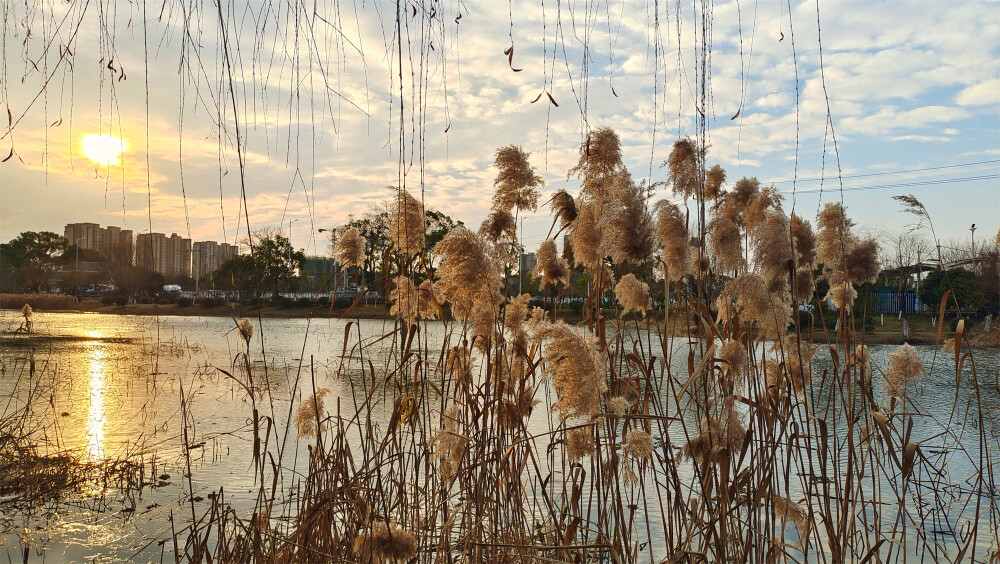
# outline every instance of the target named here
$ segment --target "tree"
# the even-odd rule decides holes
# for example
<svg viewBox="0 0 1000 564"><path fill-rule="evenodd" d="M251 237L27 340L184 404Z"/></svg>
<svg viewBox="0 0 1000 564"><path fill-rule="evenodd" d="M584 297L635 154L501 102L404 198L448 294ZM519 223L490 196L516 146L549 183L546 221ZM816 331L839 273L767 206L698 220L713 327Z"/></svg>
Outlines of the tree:
<svg viewBox="0 0 1000 564"><path fill-rule="evenodd" d="M238 289L244 297L247 291L252 291L254 296L260 295L265 289L271 291L272 299L279 299L282 284L293 279L297 270L302 268L306 260L303 250L295 251L288 239L275 229L263 229L255 232L250 240L242 242L244 246L250 247L250 252L226 261L216 272L215 278L218 287Z"/></svg>
<svg viewBox="0 0 1000 564"><path fill-rule="evenodd" d="M0 260L3 279L12 283L11 288L21 288L36 292L44 285L47 289L49 276L58 268L60 259L68 245L64 237L55 233L46 231L40 232L27 231L21 233L18 237L5 244L0 244Z"/></svg>
<svg viewBox="0 0 1000 564"><path fill-rule="evenodd" d="M358 229L365 240L365 260L362 270L364 280L373 281L384 268L385 253L391 244L390 235L390 211L386 202L381 202L359 219L352 218L339 231L353 227ZM425 218L427 255L426 259L428 266L433 265L435 247L447 234L457 227L463 225L462 221L457 221L442 212L426 208Z"/></svg>
<svg viewBox="0 0 1000 564"><path fill-rule="evenodd" d="M919 294L920 299L928 306L933 307L940 303L942 297L947 290L951 289L955 298L965 314L972 315L979 309L987 304L987 298L984 289L984 282L982 278L971 271L961 268L952 268L945 270L938 270L931 272L923 282ZM950 298L949 305L954 303Z"/></svg>

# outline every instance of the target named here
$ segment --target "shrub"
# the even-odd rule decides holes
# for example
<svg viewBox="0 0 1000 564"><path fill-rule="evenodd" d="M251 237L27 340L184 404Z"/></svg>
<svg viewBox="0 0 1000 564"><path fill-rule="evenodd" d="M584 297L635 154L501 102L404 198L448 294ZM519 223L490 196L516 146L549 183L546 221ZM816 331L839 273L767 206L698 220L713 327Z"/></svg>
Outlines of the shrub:
<svg viewBox="0 0 1000 564"><path fill-rule="evenodd" d="M118 306L122 307L126 306L129 302L129 298L125 296L119 296L114 298L114 303Z"/></svg>
<svg viewBox="0 0 1000 564"><path fill-rule="evenodd" d="M77 301L75 297L71 295L59 294L0 294L0 308L5 309L20 309L27 302L32 308L42 310L72 309L77 305Z"/></svg>
<svg viewBox="0 0 1000 564"><path fill-rule="evenodd" d="M296 307L309 307L313 305L311 299L307 297L301 297L296 300Z"/></svg>
<svg viewBox="0 0 1000 564"><path fill-rule="evenodd" d="M295 299L288 297L282 297L279 302L280 307L287 309L293 307L295 304Z"/></svg>
<svg viewBox="0 0 1000 564"><path fill-rule="evenodd" d="M327 296L322 296L317 299L320 306L329 306L330 302L330 298Z"/></svg>
<svg viewBox="0 0 1000 564"><path fill-rule="evenodd" d="M152 304L153 302L152 298L151 298L147 296L142 296L137 299L137 303L140 304Z"/></svg>
<svg viewBox="0 0 1000 564"><path fill-rule="evenodd" d="M100 299L102 300L101 301L102 305L107 306L115 305L116 301L116 298L112 296L105 296Z"/></svg>
<svg viewBox="0 0 1000 564"><path fill-rule="evenodd" d="M183 296L177 298L176 302L179 308L184 308L189 307L193 305L194 301L191 297Z"/></svg>
<svg viewBox="0 0 1000 564"><path fill-rule="evenodd" d="M220 300L216 298L212 297L201 297L197 299L197 304L205 308L212 308L216 307L220 305Z"/></svg>
<svg viewBox="0 0 1000 564"><path fill-rule="evenodd" d="M156 303L159 305L168 305L174 302L171 298L163 297L158 299Z"/></svg>
<svg viewBox="0 0 1000 564"><path fill-rule="evenodd" d="M354 300L352 298L342 297L338 297L335 301L335 307L340 308L346 308L352 305Z"/></svg>

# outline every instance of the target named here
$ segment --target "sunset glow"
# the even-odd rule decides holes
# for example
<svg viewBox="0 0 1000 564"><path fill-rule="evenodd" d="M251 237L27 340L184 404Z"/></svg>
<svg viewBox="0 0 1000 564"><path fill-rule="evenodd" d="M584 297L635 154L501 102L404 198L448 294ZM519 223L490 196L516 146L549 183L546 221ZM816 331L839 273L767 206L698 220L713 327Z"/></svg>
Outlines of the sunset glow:
<svg viewBox="0 0 1000 564"><path fill-rule="evenodd" d="M127 143L122 139L113 135L101 134L91 134L86 136L82 140L82 151L85 156L100 166L116 165L120 163L119 157L127 148Z"/></svg>

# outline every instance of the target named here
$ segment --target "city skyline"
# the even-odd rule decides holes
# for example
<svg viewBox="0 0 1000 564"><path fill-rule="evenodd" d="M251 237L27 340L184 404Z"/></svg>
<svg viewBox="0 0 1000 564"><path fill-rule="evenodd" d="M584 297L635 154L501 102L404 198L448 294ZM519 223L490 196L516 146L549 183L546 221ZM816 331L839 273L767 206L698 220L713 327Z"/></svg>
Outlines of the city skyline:
<svg viewBox="0 0 1000 564"><path fill-rule="evenodd" d="M906 233L914 222L891 198L912 192L927 206L942 243L969 240L972 223L987 240L1000 229L1000 46L1000 17L993 2L864 4L832 1L757 6L718 1L712 10L710 77L703 109L697 79L698 21L688 8L666 13L609 4L608 13L583 20L574 3L544 12L536 2L516 2L509 7L474 3L447 16L433 34L410 30L400 61L384 37L395 37L394 23L371 10L357 12L355 24L335 34L322 21L327 13L303 14L318 43L301 52L282 42L283 22L271 36L229 19L233 45L268 60L256 75L229 77L215 37L200 36L204 68L183 66L184 43L173 38L191 24L214 30L213 14L198 14L195 23L170 17L144 18L139 5L123 7L115 25L100 33L95 12L55 5L50 18L79 21L79 36L37 34L5 59L26 61L23 82L9 81L3 95L15 125L0 135L11 156L0 168L0 239L8 240L31 225L67 223L79 214L135 231L176 231L181 237L237 243L250 228L277 228L310 254L326 254L328 241L316 230L339 226L392 195L383 186L403 183L430 206L475 227L486 214L494 175L493 152L507 143L523 146L545 182L542 201L558 188L578 192L579 181L567 178L587 131L608 124L621 134L624 160L637 181L663 182L667 172L659 167L677 137L699 135L698 120L704 115L708 165L721 164L732 182L751 175L785 194L785 207L812 221L823 203L843 201L858 224L873 232ZM546 210L521 215L526 249L535 250L552 222ZM74 40L72 68L44 46ZM394 82L396 75L414 76L423 60L434 70L425 82ZM585 35L556 36L560 25L579 27ZM678 200L667 187L657 185L655 196ZM35 71L27 62L50 65L50 77ZM155 52L144 49L143 33L159 46ZM102 32L115 36L116 43L95 41ZM43 87L56 81L71 85L57 91ZM412 109L411 96L421 96L425 105Z"/></svg>

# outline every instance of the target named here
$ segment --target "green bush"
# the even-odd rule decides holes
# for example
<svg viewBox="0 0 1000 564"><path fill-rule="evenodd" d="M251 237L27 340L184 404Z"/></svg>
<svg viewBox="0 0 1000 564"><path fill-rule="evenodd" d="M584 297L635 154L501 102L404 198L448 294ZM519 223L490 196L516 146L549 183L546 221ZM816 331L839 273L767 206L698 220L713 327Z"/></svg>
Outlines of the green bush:
<svg viewBox="0 0 1000 564"><path fill-rule="evenodd" d="M116 298L112 296L102 296L101 301L102 305L107 306L115 305L116 303Z"/></svg>
<svg viewBox="0 0 1000 564"><path fill-rule="evenodd" d="M301 297L296 300L296 307L309 307L313 305L311 299L307 297Z"/></svg>
<svg viewBox="0 0 1000 564"><path fill-rule="evenodd" d="M147 296L143 296L137 299L137 304L152 304L153 302L152 298L151 298Z"/></svg>
<svg viewBox="0 0 1000 564"><path fill-rule="evenodd" d="M179 308L184 308L192 306L195 301L191 298L186 296L182 296L177 298L176 302Z"/></svg>
<svg viewBox="0 0 1000 564"><path fill-rule="evenodd" d="M330 298L327 296L322 296L317 299L320 306L329 306L330 302Z"/></svg>
<svg viewBox="0 0 1000 564"><path fill-rule="evenodd" d="M201 297L197 299L197 304L205 308L212 308L216 307L220 305L220 300L216 298L212 297Z"/></svg>
<svg viewBox="0 0 1000 564"><path fill-rule="evenodd" d="M287 309L293 307L295 304L295 299L288 297L282 297L279 302L280 307Z"/></svg>

